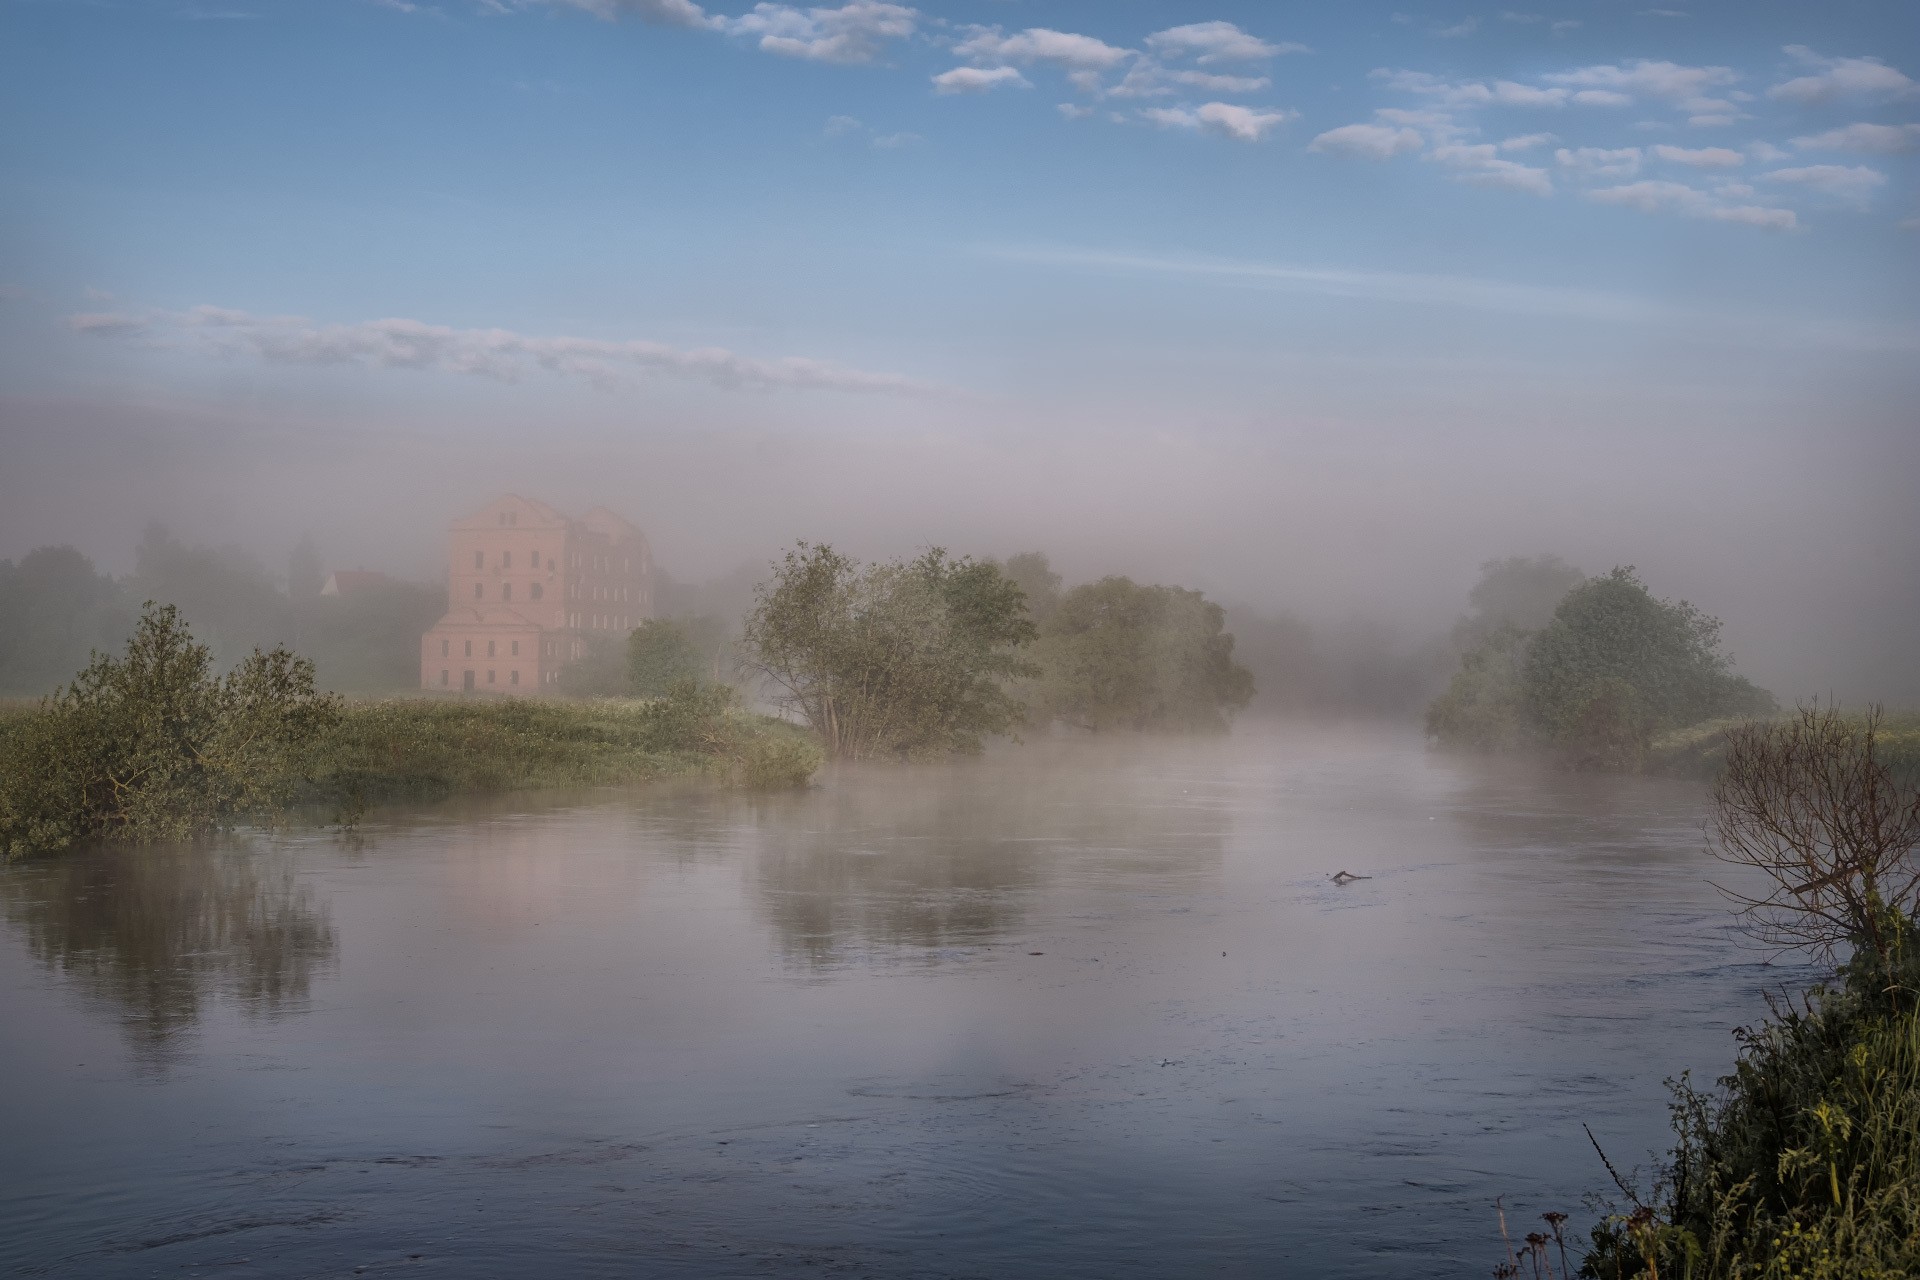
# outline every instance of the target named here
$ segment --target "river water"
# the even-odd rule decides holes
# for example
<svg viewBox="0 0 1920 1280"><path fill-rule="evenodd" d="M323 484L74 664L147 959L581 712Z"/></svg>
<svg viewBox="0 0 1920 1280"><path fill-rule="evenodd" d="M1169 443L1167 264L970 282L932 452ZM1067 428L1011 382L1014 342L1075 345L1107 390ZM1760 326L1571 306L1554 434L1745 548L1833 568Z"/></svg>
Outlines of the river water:
<svg viewBox="0 0 1920 1280"><path fill-rule="evenodd" d="M676 785L377 814L354 838L313 831L159 850L82 852L0 871L0 1275L853 1277L1484 1276L1504 1255L1492 1202L1502 1195L1517 1235L1608 1183L1581 1124L1625 1167L1664 1143L1664 1076L1723 1072L1765 992L1809 978L1744 942L1712 887L1697 785L1438 758L1399 728L1244 728L1224 742L1034 742L952 765L838 769L807 792L759 798Z"/></svg>

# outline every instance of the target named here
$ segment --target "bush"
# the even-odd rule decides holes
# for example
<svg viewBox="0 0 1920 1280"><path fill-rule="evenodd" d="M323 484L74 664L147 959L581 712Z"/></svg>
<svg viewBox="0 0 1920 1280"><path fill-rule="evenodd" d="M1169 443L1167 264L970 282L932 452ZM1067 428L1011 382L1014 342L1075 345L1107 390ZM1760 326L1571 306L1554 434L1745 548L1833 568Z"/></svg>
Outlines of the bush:
<svg viewBox="0 0 1920 1280"><path fill-rule="evenodd" d="M339 718L337 700L315 693L312 664L283 649L256 651L224 678L213 675L210 652L192 640L175 607L147 604L122 659L99 654L69 687L11 725L0 748L0 853L6 857L57 849L89 836L136 840L178 838L227 826L240 818L277 812L292 799L305 754Z"/></svg>

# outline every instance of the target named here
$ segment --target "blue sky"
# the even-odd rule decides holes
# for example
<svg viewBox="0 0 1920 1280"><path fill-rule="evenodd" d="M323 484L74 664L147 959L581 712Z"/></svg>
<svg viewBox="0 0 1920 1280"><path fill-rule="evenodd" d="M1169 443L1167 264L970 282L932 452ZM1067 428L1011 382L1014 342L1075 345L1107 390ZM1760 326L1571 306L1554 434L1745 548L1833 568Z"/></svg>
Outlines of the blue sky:
<svg viewBox="0 0 1920 1280"><path fill-rule="evenodd" d="M125 527L150 516L274 549L315 525L342 555L429 563L437 526L472 495L505 486L629 507L683 563L713 569L796 535L839 537L873 553L936 540L995 553L1042 541L1087 573L1127 566L1330 610L1457 599L1480 557L1544 549L1728 585L1730 625L1768 593L1742 546L1811 578L1842 555L1833 522L1909 459L1920 340L1920 28L1904 3L1448 6L1086 3L701 7L684 0L426 4L9 0L0 11L0 334L13 463L0 493L0 555L67 537L111 561ZM1753 494L1798 496L1786 530L1751 515ZM411 493L418 516L380 514ZM1342 555L1311 553L1330 529Z"/></svg>

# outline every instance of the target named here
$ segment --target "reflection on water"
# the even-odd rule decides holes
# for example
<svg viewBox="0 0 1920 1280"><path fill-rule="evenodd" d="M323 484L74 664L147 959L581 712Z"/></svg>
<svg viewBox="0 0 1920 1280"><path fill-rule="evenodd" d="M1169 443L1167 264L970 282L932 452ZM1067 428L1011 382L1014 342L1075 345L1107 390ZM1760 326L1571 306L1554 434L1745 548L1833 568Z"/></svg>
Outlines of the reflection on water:
<svg viewBox="0 0 1920 1280"><path fill-rule="evenodd" d="M762 803L750 818L757 848L754 869L760 899L789 963L828 970L858 955L910 946L937 964L943 949L993 944L1021 926L1033 898L1076 877L1203 877L1218 871L1230 818L1226 809L1198 798L1166 757L1145 766L1136 752L1111 751L1103 761L1095 743L1037 743L1015 758L893 770L847 769L804 797L778 797ZM1070 770L1058 767L1062 754L1074 758Z"/></svg>
<svg viewBox="0 0 1920 1280"><path fill-rule="evenodd" d="M1664 1137L1664 1076L1723 1070L1763 991L1806 978L1746 948L1706 878L1700 787L1645 779L1593 779L1427 754L1416 733L1360 727L1245 728L1228 741L1044 741L943 767L847 767L803 793L753 798L694 786L488 800L377 814L357 848L324 838L88 853L0 870L0 1263L0 1274L281 1276L438 1266L445 1275L1014 1277L1313 1276L1318 1280L1481 1275L1498 1254L1494 1196L1521 1222L1605 1184L1581 1123L1629 1163Z"/></svg>
<svg viewBox="0 0 1920 1280"><path fill-rule="evenodd" d="M298 1007L307 999L312 981L335 957L336 935L310 887L299 882L291 865L245 844L206 843L142 848L107 847L31 862L0 876L0 906L35 958L97 999L115 1005L138 1058L153 1066L167 1061L208 1002L228 997L255 1014L274 1014Z"/></svg>

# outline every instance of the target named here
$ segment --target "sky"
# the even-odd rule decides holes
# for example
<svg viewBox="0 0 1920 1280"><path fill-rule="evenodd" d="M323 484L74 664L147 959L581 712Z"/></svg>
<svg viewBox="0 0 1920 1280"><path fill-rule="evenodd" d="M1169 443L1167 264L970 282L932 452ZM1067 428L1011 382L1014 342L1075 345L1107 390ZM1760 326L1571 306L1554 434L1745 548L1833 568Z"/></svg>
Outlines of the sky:
<svg viewBox="0 0 1920 1280"><path fill-rule="evenodd" d="M1920 27L1904 2L1442 5L1181 3L697 4L687 0L0 1L0 557L67 541L121 572L147 520L277 562L306 533L332 562L432 577L447 521L501 491L629 513L678 577L720 574L804 536L877 557L937 544L982 555L1045 548L1072 580L1113 572L1193 585L1248 607L1443 626L1488 557L1555 552L1594 572L1619 564L1721 616L1741 665L1783 693L1920 698L1909 638L1920 621L1920 180Z"/></svg>

